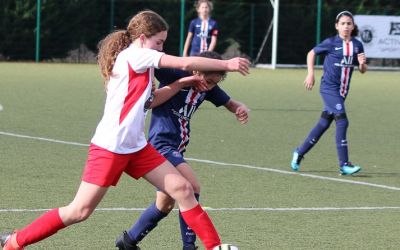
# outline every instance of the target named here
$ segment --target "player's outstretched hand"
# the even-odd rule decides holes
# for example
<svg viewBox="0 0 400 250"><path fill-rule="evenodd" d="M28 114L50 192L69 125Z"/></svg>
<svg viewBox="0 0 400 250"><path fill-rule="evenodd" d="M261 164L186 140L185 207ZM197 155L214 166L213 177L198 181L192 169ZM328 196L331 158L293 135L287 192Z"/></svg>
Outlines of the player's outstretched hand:
<svg viewBox="0 0 400 250"><path fill-rule="evenodd" d="M248 114L249 110L246 105L242 104L236 110L235 114L238 121L242 124L244 124L248 122Z"/></svg>
<svg viewBox="0 0 400 250"><path fill-rule="evenodd" d="M312 90L313 87L315 82L315 79L313 74L308 74L305 80L304 81L304 85L307 91L308 90Z"/></svg>
<svg viewBox="0 0 400 250"><path fill-rule="evenodd" d="M241 73L242 75L246 75L250 73L249 70L250 61L248 59L240 57L236 57L228 60L228 71L235 71Z"/></svg>

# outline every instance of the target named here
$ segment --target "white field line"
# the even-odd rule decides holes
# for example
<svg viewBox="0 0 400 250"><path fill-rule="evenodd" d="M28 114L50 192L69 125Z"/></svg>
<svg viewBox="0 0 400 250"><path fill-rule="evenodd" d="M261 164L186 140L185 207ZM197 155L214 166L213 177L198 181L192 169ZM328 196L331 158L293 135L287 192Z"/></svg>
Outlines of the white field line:
<svg viewBox="0 0 400 250"><path fill-rule="evenodd" d="M251 211L252 212L256 211L265 212L296 212L296 211L300 212L319 211L353 211L357 210L368 211L391 210L400 210L400 207L390 207L384 206L382 207L313 207L305 208L301 207L285 208L220 208L202 207L208 211L225 211L232 212L236 211L243 212ZM96 211L103 211L107 212L122 211L122 212L129 211L143 211L147 208L97 208ZM49 209L0 209L0 213L15 212L43 212L51 210ZM175 213L179 209L174 209Z"/></svg>
<svg viewBox="0 0 400 250"><path fill-rule="evenodd" d="M192 161L210 164L226 166L243 168L252 169L263 171L272 172L289 175L295 175L317 179L338 182L351 184L368 186L372 187L385 189L397 191L400 191L400 187L384 185L371 183L367 182L350 180L349 179L337 178L321 176L310 174L294 172L276 169L270 168L260 167L242 164L228 163L214 161L206 160L191 158L186 158L187 160ZM0 131L0 135L10 136L35 140L47 141L48 142L58 143L77 146L86 146L84 147L90 146L87 144L58 140L40 137L34 137L30 136L11 133Z"/></svg>
<svg viewBox="0 0 400 250"><path fill-rule="evenodd" d="M316 179L327 180L336 182L340 182L352 184L363 185L386 189L398 191L400 191L400 187L390 186L359 181L337 178L321 176L309 174L288 171L270 168L260 167L242 164L226 163L207 160L196 159L190 158L185 158L188 160L199 162L225 166L238 167L258 170L263 171L273 172L290 175L299 175L305 177L313 178Z"/></svg>

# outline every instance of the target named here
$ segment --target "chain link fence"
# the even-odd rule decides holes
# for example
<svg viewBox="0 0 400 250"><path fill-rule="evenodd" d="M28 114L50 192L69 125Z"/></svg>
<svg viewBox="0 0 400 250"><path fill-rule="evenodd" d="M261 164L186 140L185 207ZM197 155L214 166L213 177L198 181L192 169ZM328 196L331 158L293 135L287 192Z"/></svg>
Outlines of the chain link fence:
<svg viewBox="0 0 400 250"><path fill-rule="evenodd" d="M0 5L0 61L34 61L36 57L39 61L54 62L92 63L96 62L97 43L110 32L117 29L125 29L130 18L136 13L145 9L154 10L163 16L170 25L168 36L164 49L168 53L178 55L184 41L190 20L197 16L194 6L194 1L170 0L101 0L63 0L51 1L41 0L40 12L37 11L38 0L1 0ZM269 35L264 47L262 46L273 17L273 10L270 1L241 1L215 0L212 16L218 23L219 27L218 41L216 51L227 57L231 57L239 55L245 56L254 61L258 55L258 63L270 63L271 57L272 35ZM306 53L316 44L317 1L305 4L280 0L279 18L277 64L305 64ZM334 26L334 20L337 13L345 9L357 14L392 15L400 15L400 10L389 6L382 6L375 8L363 6L362 13L359 12L360 6L342 6L339 1L325 1L323 6L321 20L321 40L336 33ZM382 66L399 66L399 59L385 60L373 60L373 63ZM40 13L40 24L37 18ZM185 8L181 9L183 1ZM181 19L183 13L183 23Z"/></svg>

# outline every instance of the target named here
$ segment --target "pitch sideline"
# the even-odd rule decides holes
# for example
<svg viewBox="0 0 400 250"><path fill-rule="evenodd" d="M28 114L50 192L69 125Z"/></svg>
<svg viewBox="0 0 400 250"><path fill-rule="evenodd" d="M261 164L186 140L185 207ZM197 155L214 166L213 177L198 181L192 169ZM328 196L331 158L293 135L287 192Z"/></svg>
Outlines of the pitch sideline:
<svg viewBox="0 0 400 250"><path fill-rule="evenodd" d="M238 167L257 170L277 173L284 174L296 175L304 177L330 181L345 183L350 184L361 185L391 190L400 191L400 187L391 186L371 183L367 182L357 181L345 179L329 177L302 173L269 168L260 167L243 164L227 163L214 161L206 160L191 158L185 158L190 161L191 161L204 163L218 165L234 167ZM1 131L0 130L0 135L15 137L36 140L44 141L63 144L88 147L90 145L81 143L58 140L49 138L27 136L29 135L23 135Z"/></svg>

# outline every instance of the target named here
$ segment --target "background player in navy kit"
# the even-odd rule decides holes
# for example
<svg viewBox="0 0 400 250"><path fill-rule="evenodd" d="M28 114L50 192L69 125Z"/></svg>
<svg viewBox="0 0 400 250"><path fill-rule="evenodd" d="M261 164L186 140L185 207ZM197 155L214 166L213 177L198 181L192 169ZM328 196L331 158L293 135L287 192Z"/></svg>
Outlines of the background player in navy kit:
<svg viewBox="0 0 400 250"><path fill-rule="evenodd" d="M204 100L208 100L218 107L224 105L227 109L235 114L239 122L243 124L248 121L248 108L243 104L230 98L217 84L225 77L226 72L222 71L218 72L202 72L194 71L193 74L202 77L208 84L210 90L203 92L197 92L195 88L191 87L183 89L165 103L153 109L150 125L149 136L150 143L175 166L178 170L193 186L196 198L199 200L200 186L193 170L185 160L183 155L189 142L190 130L190 120L192 116ZM160 220L167 216L174 206L174 200L164 192L157 190L156 202L151 205L143 212L141 216L133 227L117 239L116 246L123 250L140 249L135 245L139 242L155 227ZM161 69L155 71L155 76L160 82L159 88L165 87L179 79L190 75L193 73L185 71L172 69ZM196 249L195 244L196 237L194 233L187 225L179 213L179 217L184 250ZM203 52L199 56L217 59L222 57L215 52ZM152 103L153 107L160 103Z"/></svg>
<svg viewBox="0 0 400 250"><path fill-rule="evenodd" d="M318 122L303 143L295 150L291 164L291 168L295 171L299 169L301 161L306 153L317 143L319 139L329 127L334 119L336 123L336 144L340 170L340 174L347 175L354 174L361 170L361 166L356 166L351 163L348 158L348 145L346 136L349 123L347 117L344 103L349 90L350 81L354 67L358 66L359 71L363 73L367 71L366 59L361 42L354 38L357 34L357 28L354 22L353 15L348 11L344 11L337 14L335 27L339 34L325 40L310 51L307 56L307 61L308 73L304 82L306 90L312 90L314 83L314 63L316 54L325 54L324 67L323 65L324 72L321 80L320 93L324 103L323 111Z"/></svg>
<svg viewBox="0 0 400 250"><path fill-rule="evenodd" d="M198 17L192 20L189 26L189 28L183 51L183 56L193 55L197 55L202 52L207 51L214 51L217 41L218 29L216 20L210 18L210 15L213 8L212 2L207 0L199 0L196 4L196 10L198 14ZM190 46L190 52L188 51Z"/></svg>

